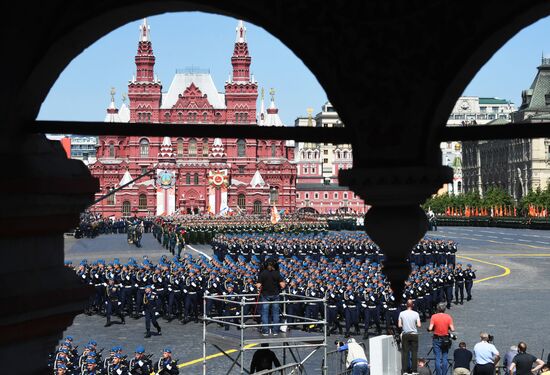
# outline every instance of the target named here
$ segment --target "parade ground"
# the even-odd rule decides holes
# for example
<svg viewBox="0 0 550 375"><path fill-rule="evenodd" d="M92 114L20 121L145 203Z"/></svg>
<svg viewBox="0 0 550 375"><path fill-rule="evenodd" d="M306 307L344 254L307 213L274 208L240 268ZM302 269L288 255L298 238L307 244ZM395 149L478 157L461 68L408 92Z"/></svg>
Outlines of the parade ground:
<svg viewBox="0 0 550 375"><path fill-rule="evenodd" d="M451 239L458 242L457 262L471 263L478 273L473 290L473 300L460 305L453 305L448 312L453 316L458 340L450 351L450 357L460 341L465 341L470 349L478 342L480 330L495 336L494 343L503 356L510 346L524 340L528 345L528 352L540 358L544 349L544 361L550 349L548 310L550 306L550 279L547 275L550 270L550 231L498 228L440 227L438 231L429 232L428 236L444 239ZM99 348L104 347L106 355L110 347L117 345L123 346L125 353L132 357L136 345L144 345L147 352L152 353L158 358L163 347L170 346L180 365L180 374L202 374L202 324L190 323L183 325L177 320L170 322L160 319L162 335L144 339L144 319L128 319L125 325L116 324L105 329L105 318L98 316L88 316L83 314L76 317L73 325L66 330L65 335L72 335L77 345L81 348L91 339L97 340ZM102 258L110 262L115 257L126 263L128 257L134 257L139 261L144 254L156 262L161 255L171 255L157 243L151 233L143 235L143 247L139 249L126 243L126 235L120 234L102 235L95 238L75 239L69 236L65 240L65 259L77 264L83 259L92 261ZM223 374L228 370L230 361L210 346L207 350L208 374ZM419 356L431 358L431 335L426 331L428 321L421 328ZM196 256L200 253L213 254L209 245L187 246L186 250ZM320 373L320 354L305 366L310 374ZM334 350L334 340L345 340L342 336L333 334L328 339L329 350ZM253 352L247 352L245 364L249 365Z"/></svg>

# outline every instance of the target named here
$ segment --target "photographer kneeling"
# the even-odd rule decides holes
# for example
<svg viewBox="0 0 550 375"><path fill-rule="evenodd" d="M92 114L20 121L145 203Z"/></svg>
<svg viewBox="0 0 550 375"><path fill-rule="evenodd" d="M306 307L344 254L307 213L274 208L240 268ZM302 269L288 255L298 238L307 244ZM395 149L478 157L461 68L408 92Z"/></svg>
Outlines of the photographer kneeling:
<svg viewBox="0 0 550 375"><path fill-rule="evenodd" d="M435 369L436 375L443 375L447 373L448 365L448 352L452 344L451 338L456 340L456 336L451 334L455 330L452 317L445 313L446 307L446 303L442 302L437 305L437 314L432 315L428 331L433 331L433 339L432 343L435 356Z"/></svg>
<svg viewBox="0 0 550 375"><path fill-rule="evenodd" d="M495 374L495 365L499 362L500 358L499 352L493 344L489 342L491 337L487 332L481 332L480 335L481 341L474 346L474 356L476 364L474 368L474 374L478 375L491 374Z"/></svg>
<svg viewBox="0 0 550 375"><path fill-rule="evenodd" d="M348 352L346 359L346 367L352 370L350 375L369 375L369 365L364 351L362 346L357 343L354 338L350 338L347 342L347 344L343 344L343 342L336 342L339 352L347 350Z"/></svg>

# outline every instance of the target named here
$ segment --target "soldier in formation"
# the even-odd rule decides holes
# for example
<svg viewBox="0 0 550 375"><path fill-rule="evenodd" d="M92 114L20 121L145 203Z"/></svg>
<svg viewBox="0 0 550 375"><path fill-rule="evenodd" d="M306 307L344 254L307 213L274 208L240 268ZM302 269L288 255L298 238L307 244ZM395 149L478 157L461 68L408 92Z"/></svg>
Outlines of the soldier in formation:
<svg viewBox="0 0 550 375"><path fill-rule="evenodd" d="M177 360L172 359L171 348L165 348L159 359L154 361L152 360L153 354L147 354L144 347L140 345L135 350L134 356L130 358L125 354L121 346L115 346L110 349L109 355L104 358L102 356L103 349L98 349L96 341L90 340L84 347L81 354L78 351L78 346L73 345L73 338L69 335L59 346L56 351L50 357L50 362L48 366L53 374L82 375L150 375L154 370L156 374L174 375L179 374L179 370L177 366Z"/></svg>

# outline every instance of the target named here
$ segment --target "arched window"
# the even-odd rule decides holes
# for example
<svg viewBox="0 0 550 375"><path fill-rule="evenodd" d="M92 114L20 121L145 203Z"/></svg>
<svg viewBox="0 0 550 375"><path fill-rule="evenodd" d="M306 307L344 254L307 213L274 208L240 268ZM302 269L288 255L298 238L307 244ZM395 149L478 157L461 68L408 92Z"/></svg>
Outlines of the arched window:
<svg viewBox="0 0 550 375"><path fill-rule="evenodd" d="M253 206L254 214L261 214L262 212L262 205L261 201L257 200L255 200Z"/></svg>
<svg viewBox="0 0 550 375"><path fill-rule="evenodd" d="M151 113L147 113L146 116L147 114L147 122L151 122Z"/></svg>
<svg viewBox="0 0 550 375"><path fill-rule="evenodd" d="M239 139L237 142L238 153L237 156L240 157L244 157L246 154L246 141L243 139Z"/></svg>
<svg viewBox="0 0 550 375"><path fill-rule="evenodd" d="M184 113L180 112L178 114L178 121L179 123L183 122L183 114Z"/></svg>
<svg viewBox="0 0 550 375"><path fill-rule="evenodd" d="M239 194L238 197L237 204L239 208L244 210L246 207L246 199L244 194Z"/></svg>
<svg viewBox="0 0 550 375"><path fill-rule="evenodd" d="M106 199L107 206L108 205L115 205L115 194L110 194ZM111 192L112 190L113 189L108 189L108 192Z"/></svg>
<svg viewBox="0 0 550 375"><path fill-rule="evenodd" d="M308 159L311 159L312 157L312 152L310 151L308 151L307 156Z"/></svg>
<svg viewBox="0 0 550 375"><path fill-rule="evenodd" d="M139 209L142 210L147 209L147 198L146 194L140 194L139 197Z"/></svg>
<svg viewBox="0 0 550 375"><path fill-rule="evenodd" d="M148 157L149 155L149 141L146 139L142 139L140 142L140 156L143 157Z"/></svg>
<svg viewBox="0 0 550 375"><path fill-rule="evenodd" d="M131 210L131 205L129 201L124 201L122 205L122 215L125 216L130 216Z"/></svg>
<svg viewBox="0 0 550 375"><path fill-rule="evenodd" d="M109 146L109 157L113 157L117 156L115 154L115 148L113 143L110 143Z"/></svg>
<svg viewBox="0 0 550 375"><path fill-rule="evenodd" d="M186 184L189 185L191 184L191 177L190 173L187 173L186 176Z"/></svg>
<svg viewBox="0 0 550 375"><path fill-rule="evenodd" d="M344 159L347 159L348 157L348 152L346 151L344 151L343 155Z"/></svg>
<svg viewBox="0 0 550 375"><path fill-rule="evenodd" d="M199 185L199 175L200 174L196 173L194 175L194 183L195 185Z"/></svg>
<svg viewBox="0 0 550 375"><path fill-rule="evenodd" d="M164 116L164 121L167 123L171 122L170 121L170 113L168 112L166 112Z"/></svg>
<svg viewBox="0 0 550 375"><path fill-rule="evenodd" d="M275 157L276 155L276 151L277 147L276 144L271 144L271 157Z"/></svg>
<svg viewBox="0 0 550 375"><path fill-rule="evenodd" d="M279 192L277 187L271 187L270 192L270 202L271 204L275 204L278 203Z"/></svg>
<svg viewBox="0 0 550 375"><path fill-rule="evenodd" d="M182 157L183 155L183 140L182 138L178 138L177 141L177 155L178 157Z"/></svg>
<svg viewBox="0 0 550 375"><path fill-rule="evenodd" d="M202 145L202 155L205 157L207 157L209 153L209 151L208 138L203 138Z"/></svg>
<svg viewBox="0 0 550 375"><path fill-rule="evenodd" d="M203 122L207 122L207 114L205 111L202 116L203 116L202 122L203 120Z"/></svg>
<svg viewBox="0 0 550 375"><path fill-rule="evenodd" d="M197 154L197 143L196 139L192 138L189 141L188 152L189 156L196 156Z"/></svg>
<svg viewBox="0 0 550 375"><path fill-rule="evenodd" d="M338 160L339 159L341 158L341 154L340 151L337 151L336 155Z"/></svg>

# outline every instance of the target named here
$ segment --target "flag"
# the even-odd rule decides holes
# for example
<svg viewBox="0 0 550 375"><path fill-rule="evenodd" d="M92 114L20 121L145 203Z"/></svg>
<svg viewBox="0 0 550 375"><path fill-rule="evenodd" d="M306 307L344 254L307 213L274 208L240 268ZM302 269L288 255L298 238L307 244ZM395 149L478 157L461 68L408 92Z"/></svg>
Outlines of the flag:
<svg viewBox="0 0 550 375"><path fill-rule="evenodd" d="M275 205L273 205L271 215L271 223L274 224L275 224L279 222L281 218L279 213L276 208Z"/></svg>

